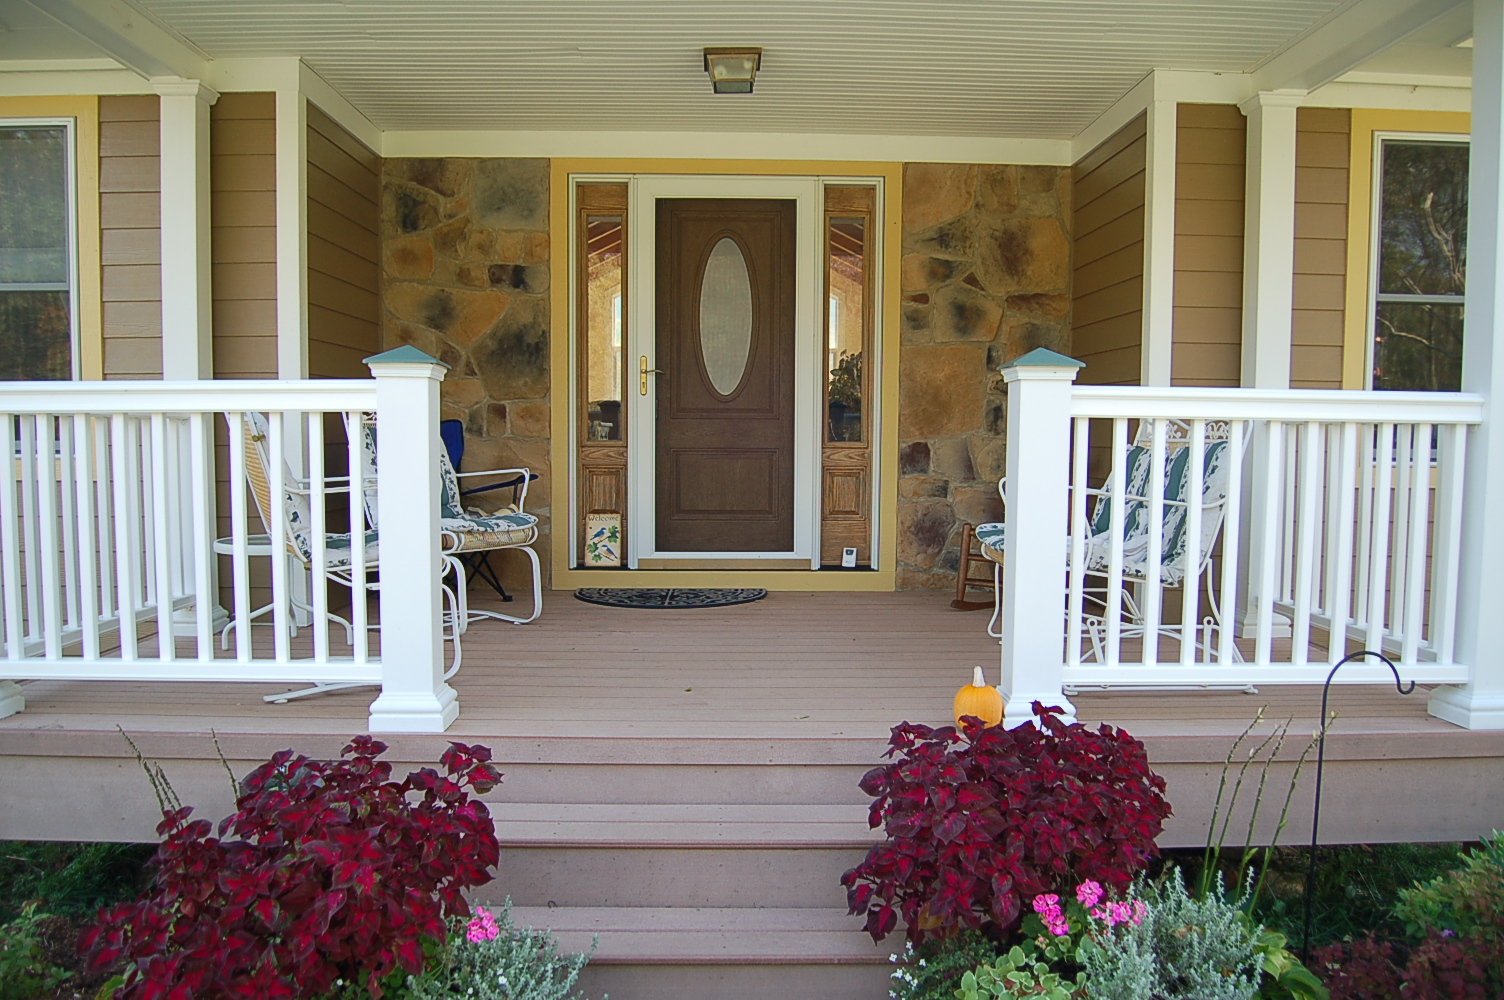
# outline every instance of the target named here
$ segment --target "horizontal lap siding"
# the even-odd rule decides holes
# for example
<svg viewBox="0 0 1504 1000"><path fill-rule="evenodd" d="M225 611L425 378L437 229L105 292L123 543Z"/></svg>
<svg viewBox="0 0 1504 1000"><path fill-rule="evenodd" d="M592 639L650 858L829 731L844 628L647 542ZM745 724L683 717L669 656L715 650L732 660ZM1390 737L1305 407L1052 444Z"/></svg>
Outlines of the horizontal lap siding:
<svg viewBox="0 0 1504 1000"><path fill-rule="evenodd" d="M278 374L276 310L275 97L270 93L224 93L211 109L211 202L213 289L214 370L216 378L276 378Z"/></svg>
<svg viewBox="0 0 1504 1000"><path fill-rule="evenodd" d="M369 377L369 370L361 360L380 351L379 287L379 157L314 105L308 105L308 172L309 364L312 377Z"/></svg>
<svg viewBox="0 0 1504 1000"><path fill-rule="evenodd" d="M1296 164L1295 269L1293 294L1291 388L1338 389L1342 387L1351 112L1347 109L1300 108L1297 113Z"/></svg>
<svg viewBox="0 0 1504 1000"><path fill-rule="evenodd" d="M1246 139L1246 119L1236 106L1184 104L1177 107L1176 176L1172 385L1236 387L1240 384Z"/></svg>
<svg viewBox="0 0 1504 1000"><path fill-rule="evenodd" d="M159 99L155 96L102 96L99 100L100 130L100 205L103 344L103 367L105 379L159 379L162 373L161 340L160 210Z"/></svg>
<svg viewBox="0 0 1504 1000"><path fill-rule="evenodd" d="M1146 118L1141 114L1072 167L1073 257L1072 296L1072 354L1087 364L1077 381L1083 384L1138 384L1142 338L1143 258L1146 150Z"/></svg>

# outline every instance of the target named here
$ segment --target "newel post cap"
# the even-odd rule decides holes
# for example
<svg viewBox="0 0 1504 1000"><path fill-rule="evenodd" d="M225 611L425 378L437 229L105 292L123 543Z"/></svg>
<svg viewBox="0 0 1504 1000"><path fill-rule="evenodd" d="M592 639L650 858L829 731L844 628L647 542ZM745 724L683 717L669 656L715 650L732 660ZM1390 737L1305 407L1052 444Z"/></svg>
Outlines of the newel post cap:
<svg viewBox="0 0 1504 1000"><path fill-rule="evenodd" d="M1084 362L1042 347L1030 351L1002 366L1000 370L1006 382L1013 382L1021 379L1074 381L1080 369L1086 366Z"/></svg>
<svg viewBox="0 0 1504 1000"><path fill-rule="evenodd" d="M372 374L377 377L400 376L442 378L451 366L409 344L362 359L372 370Z"/></svg>

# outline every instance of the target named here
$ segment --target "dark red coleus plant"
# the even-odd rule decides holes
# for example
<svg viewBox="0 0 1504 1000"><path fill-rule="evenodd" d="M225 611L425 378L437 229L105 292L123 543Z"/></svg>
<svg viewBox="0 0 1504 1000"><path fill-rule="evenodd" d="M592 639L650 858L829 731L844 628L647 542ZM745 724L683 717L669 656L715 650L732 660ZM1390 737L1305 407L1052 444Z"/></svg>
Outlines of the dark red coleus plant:
<svg viewBox="0 0 1504 1000"><path fill-rule="evenodd" d="M360 735L333 761L319 761L282 750L241 783L236 813L220 822L216 837L209 821L192 819L189 807L164 813L153 885L138 901L102 910L95 925L85 930L79 945L94 972L128 967L116 1000L215 1000L228 997L303 998L327 994L337 981L363 982L375 998L382 994L377 981L399 967L415 974L423 968L425 939L443 940L447 918L470 912L461 890L488 883L500 853L489 811L471 793L484 793L501 781L488 749L452 743L441 759L445 773L426 767L394 782L390 764L378 759L386 745Z"/></svg>
<svg viewBox="0 0 1504 1000"><path fill-rule="evenodd" d="M1060 721L1060 709L1033 703L1037 720L1014 729L984 728L976 718L963 718L964 732L905 723L894 728L886 756L899 759L865 774L860 787L875 797L868 820L873 828L884 825L888 840L873 847L861 864L843 875L851 914L867 914L866 930L878 941L892 931L901 915L913 944L968 928L988 929L1000 937L1014 928L1034 895L1068 891L1090 878L1122 891L1157 852L1155 841L1170 810L1163 779L1150 770L1143 744L1122 730L1103 726L1097 731Z"/></svg>

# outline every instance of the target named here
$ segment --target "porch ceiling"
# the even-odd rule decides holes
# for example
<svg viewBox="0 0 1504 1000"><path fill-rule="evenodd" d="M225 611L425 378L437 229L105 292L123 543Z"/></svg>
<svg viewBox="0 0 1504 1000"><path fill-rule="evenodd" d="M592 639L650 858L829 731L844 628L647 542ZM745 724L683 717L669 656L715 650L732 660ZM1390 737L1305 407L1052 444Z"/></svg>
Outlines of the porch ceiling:
<svg viewBox="0 0 1504 1000"><path fill-rule="evenodd" d="M1041 0L916 3L911 0L525 0L491 4L468 0L135 0L144 9L211 57L299 56L383 130L457 129L758 131L1071 138L1152 68L1248 72L1356 0ZM762 45L764 65L752 97L714 97L701 68L700 48L728 44Z"/></svg>

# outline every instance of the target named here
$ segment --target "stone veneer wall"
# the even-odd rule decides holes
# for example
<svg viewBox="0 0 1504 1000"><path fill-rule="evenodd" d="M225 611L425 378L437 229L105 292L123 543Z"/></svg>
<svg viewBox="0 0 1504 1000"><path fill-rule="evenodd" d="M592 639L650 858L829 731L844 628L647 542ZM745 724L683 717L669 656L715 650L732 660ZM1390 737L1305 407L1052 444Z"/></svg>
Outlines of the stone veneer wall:
<svg viewBox="0 0 1504 1000"><path fill-rule="evenodd" d="M954 586L962 522L981 523L1002 519L996 481L1004 474L1005 391L999 366L1036 346L1069 353L1069 172L1061 168L1039 166L908 164L903 177L902 340L900 359L900 470L898 512L898 589L947 589Z"/></svg>
<svg viewBox="0 0 1504 1000"><path fill-rule="evenodd" d="M545 159L413 159L385 159L382 178L383 344L388 349L409 343L452 366L441 388L441 418L462 418L466 427L465 470L527 465L540 476L529 488L527 510L540 516L542 537L535 547L541 556L548 552L553 481L548 453L550 430L549 352L549 162ZM524 567L521 559L498 559L504 580L520 583ZM543 557L545 588L549 583L549 561Z"/></svg>

